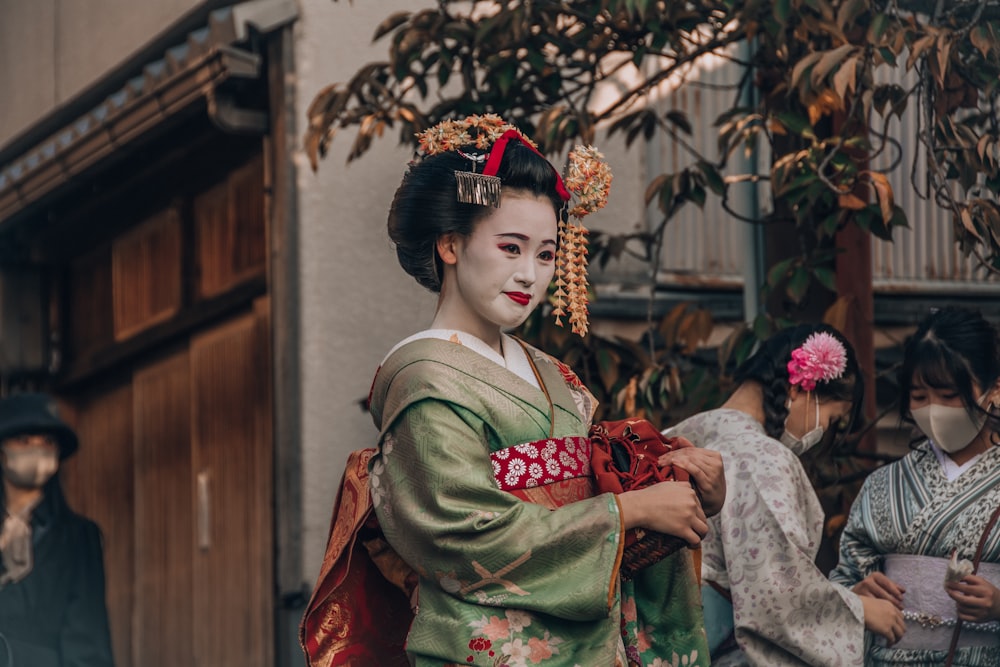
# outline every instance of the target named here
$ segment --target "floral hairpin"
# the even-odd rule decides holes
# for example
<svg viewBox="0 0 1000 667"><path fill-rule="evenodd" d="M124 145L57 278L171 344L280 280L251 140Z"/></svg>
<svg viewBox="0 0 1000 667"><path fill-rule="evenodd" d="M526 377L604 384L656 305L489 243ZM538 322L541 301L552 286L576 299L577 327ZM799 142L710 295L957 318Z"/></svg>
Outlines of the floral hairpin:
<svg viewBox="0 0 1000 667"><path fill-rule="evenodd" d="M563 201L575 200L568 212L577 222L561 219L559 225L559 244L555 261L556 290L553 296L554 315L558 326L563 326L562 318L567 317L574 333L584 337L588 330L587 230L580 221L587 215L604 207L607 201L612 175L604 156L592 146L577 146L568 155L566 172L561 176L555 168L557 193ZM457 201L499 208L501 201L501 184L497 174L507 144L512 140L520 142L542 157L536 144L496 114L469 115L460 120L446 120L417 135L420 154L427 156L448 152L456 152L471 162L471 171L456 171ZM484 162L482 172L477 172L478 165Z"/></svg>
<svg viewBox="0 0 1000 667"><path fill-rule="evenodd" d="M567 214L577 219L575 223L565 219L559 222L559 250L556 260L556 290L553 297L555 322L562 327L562 317L567 315L573 332L585 337L589 327L587 309L589 288L587 279L588 231L581 221L585 216L602 208L606 205L613 176L604 156L595 147L578 145L568 155L565 179L566 187L575 197L575 203Z"/></svg>
<svg viewBox="0 0 1000 667"><path fill-rule="evenodd" d="M846 370L847 354L845 346L834 336L826 331L811 334L801 346L792 351L790 360L787 365L790 383L808 391L814 390L817 382L826 382L842 377Z"/></svg>

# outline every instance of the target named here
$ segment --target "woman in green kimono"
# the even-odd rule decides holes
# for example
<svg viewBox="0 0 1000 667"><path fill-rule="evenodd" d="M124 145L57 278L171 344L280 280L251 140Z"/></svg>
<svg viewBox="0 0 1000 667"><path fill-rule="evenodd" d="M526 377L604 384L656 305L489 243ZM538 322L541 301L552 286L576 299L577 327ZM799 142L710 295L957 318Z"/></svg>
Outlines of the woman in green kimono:
<svg viewBox="0 0 1000 667"><path fill-rule="evenodd" d="M557 267L557 256L577 244L558 222L570 197L558 173L519 132L492 115L447 123L422 135L423 158L411 166L395 196L389 216L389 231L403 269L440 297L429 329L406 339L390 350L375 378L369 405L380 436L369 465L371 501L388 543L416 573L415 616L406 640L406 652L416 666L468 665L570 667L708 665L698 589L689 551L685 548L623 583L618 575L626 529L641 527L675 535L696 546L707 531L706 512L718 512L724 493L720 460L709 453L689 465L706 507L688 483L667 482L619 495L594 493L588 432L595 405L593 397L565 365L506 334L544 301L555 273L560 289L576 279L579 257ZM575 163L578 172L600 173L599 154L591 150ZM565 306L579 324L579 302Z"/></svg>

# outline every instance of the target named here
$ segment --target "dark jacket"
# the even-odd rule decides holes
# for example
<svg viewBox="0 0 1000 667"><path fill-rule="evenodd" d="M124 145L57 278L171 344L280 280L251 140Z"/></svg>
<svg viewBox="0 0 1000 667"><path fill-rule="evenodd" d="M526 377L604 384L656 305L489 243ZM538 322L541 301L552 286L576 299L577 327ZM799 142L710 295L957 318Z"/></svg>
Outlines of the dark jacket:
<svg viewBox="0 0 1000 667"><path fill-rule="evenodd" d="M100 531L95 523L72 512L65 501L56 476L46 485L44 498L32 513L33 569L23 580L0 587L0 632L10 648L13 664L9 663L7 650L0 639L0 667L112 667L113 663L105 598L105 579Z"/></svg>

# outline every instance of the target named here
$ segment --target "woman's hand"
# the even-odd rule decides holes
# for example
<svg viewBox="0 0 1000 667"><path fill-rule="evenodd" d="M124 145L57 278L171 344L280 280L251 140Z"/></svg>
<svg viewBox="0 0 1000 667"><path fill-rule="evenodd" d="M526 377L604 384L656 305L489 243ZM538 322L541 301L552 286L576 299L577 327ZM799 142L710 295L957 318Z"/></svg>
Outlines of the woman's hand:
<svg viewBox="0 0 1000 667"><path fill-rule="evenodd" d="M640 527L680 537L693 546L697 546L708 531L705 513L696 493L688 482L661 482L645 488L619 494L618 499L621 506L623 521L626 529Z"/></svg>
<svg viewBox="0 0 1000 667"><path fill-rule="evenodd" d="M985 579L976 575L968 575L957 582L949 582L945 584L946 593L957 603L957 613L960 620L971 622L984 622L1000 619L1000 590Z"/></svg>
<svg viewBox="0 0 1000 667"><path fill-rule="evenodd" d="M707 516L713 516L721 510L726 496L726 482L721 454L716 451L693 447L684 447L664 454L658 460L660 467L669 464L675 465L686 471L694 481L700 494L703 508Z"/></svg>
<svg viewBox="0 0 1000 667"><path fill-rule="evenodd" d="M853 587L852 591L857 594L884 600L891 602L899 609L903 610L903 596L906 589L892 580L881 572L874 572Z"/></svg>
<svg viewBox="0 0 1000 667"><path fill-rule="evenodd" d="M864 613L864 624L866 629L885 638L889 647L900 640L905 632L905 622L901 610L888 600L875 598L865 595L859 595L859 599L862 601Z"/></svg>

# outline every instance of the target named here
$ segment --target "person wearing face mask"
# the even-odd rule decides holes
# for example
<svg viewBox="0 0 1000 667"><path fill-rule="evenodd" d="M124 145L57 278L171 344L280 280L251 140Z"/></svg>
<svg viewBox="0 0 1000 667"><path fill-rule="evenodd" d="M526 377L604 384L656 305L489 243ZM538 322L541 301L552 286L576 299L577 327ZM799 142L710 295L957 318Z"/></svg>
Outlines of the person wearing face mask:
<svg viewBox="0 0 1000 667"><path fill-rule="evenodd" d="M697 446L722 452L728 495L720 513L708 519L709 532L702 544L702 598L713 666L831 666L862 665L866 628L895 643L903 633L902 614L891 602L857 594L831 581L815 564L824 525L824 512L799 457L822 440L831 424L853 420L862 403L864 385L852 348L840 333L827 325L802 325L777 332L735 371L736 390L720 408L690 417L664 433L686 437ZM688 454L683 450L667 455L667 459L681 459Z"/></svg>
<svg viewBox="0 0 1000 667"><path fill-rule="evenodd" d="M45 394L18 394L0 400L0 465L3 477L0 496L3 520L0 530L0 667L113 667L105 595L103 557L99 530L95 524L71 511L63 495L57 474L62 461L78 450L77 436L58 416L54 401Z"/></svg>
<svg viewBox="0 0 1000 667"><path fill-rule="evenodd" d="M1000 666L1000 530L994 522L1000 503L1000 436L1000 347L997 330L978 313L968 309L951 307L938 310L924 318L904 344L904 358L899 370L899 414L920 430L909 455L870 474L854 503L841 540L839 563L830 578L861 593L889 600L902 610L908 626L905 637L893 647L874 640L869 643L867 664L927 666L949 664L975 667Z"/></svg>

